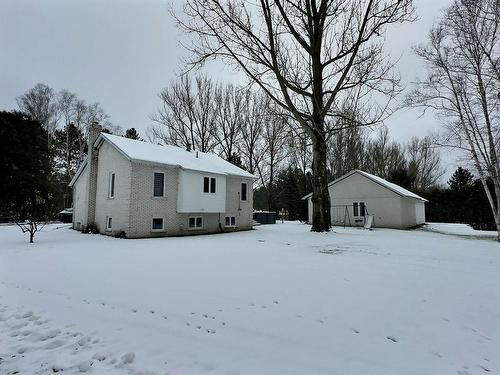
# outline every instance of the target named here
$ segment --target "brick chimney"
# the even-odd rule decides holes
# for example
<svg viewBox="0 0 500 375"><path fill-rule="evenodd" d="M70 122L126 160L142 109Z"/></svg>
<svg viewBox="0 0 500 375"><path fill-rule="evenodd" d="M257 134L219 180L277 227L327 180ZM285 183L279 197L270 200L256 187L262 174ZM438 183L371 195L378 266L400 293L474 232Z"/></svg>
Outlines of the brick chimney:
<svg viewBox="0 0 500 375"><path fill-rule="evenodd" d="M101 133L102 129L98 122L92 122L89 129L88 136L88 159L89 167L88 198L88 202L87 225L95 224L95 215L96 201L97 183L98 161L98 151L94 148L94 144L97 139Z"/></svg>

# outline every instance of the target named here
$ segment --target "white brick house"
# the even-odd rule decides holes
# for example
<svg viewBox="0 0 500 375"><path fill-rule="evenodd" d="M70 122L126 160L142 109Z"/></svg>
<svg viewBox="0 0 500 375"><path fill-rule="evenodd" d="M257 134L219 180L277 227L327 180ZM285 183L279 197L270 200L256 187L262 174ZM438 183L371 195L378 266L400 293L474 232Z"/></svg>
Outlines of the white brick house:
<svg viewBox="0 0 500 375"><path fill-rule="evenodd" d="M173 146L162 146L108 134L101 133L98 125L94 123L89 134L89 153L70 183L73 190L73 229L82 230L95 223L100 233L112 235L124 235L130 238L211 233L252 229L253 189L254 176L213 154L186 150Z"/></svg>

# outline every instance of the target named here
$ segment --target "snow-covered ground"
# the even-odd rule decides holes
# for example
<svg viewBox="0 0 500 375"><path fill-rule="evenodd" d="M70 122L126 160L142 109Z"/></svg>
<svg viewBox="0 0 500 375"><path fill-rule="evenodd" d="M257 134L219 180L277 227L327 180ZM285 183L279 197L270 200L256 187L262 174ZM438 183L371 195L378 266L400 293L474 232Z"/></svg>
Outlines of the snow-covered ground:
<svg viewBox="0 0 500 375"><path fill-rule="evenodd" d="M481 237L494 239L498 236L497 232L493 231L476 230L467 224L455 223L426 223L422 229L439 233L471 237Z"/></svg>
<svg viewBox="0 0 500 375"><path fill-rule="evenodd" d="M484 374L500 372L500 245L494 241L464 238L423 231L339 229L327 234L310 233L307 225L295 223L258 226L254 231L196 237L129 240L82 234L53 224L38 234L33 245L27 244L27 237L13 226L0 226L0 374L41 374L90 372L96 374L396 374Z"/></svg>

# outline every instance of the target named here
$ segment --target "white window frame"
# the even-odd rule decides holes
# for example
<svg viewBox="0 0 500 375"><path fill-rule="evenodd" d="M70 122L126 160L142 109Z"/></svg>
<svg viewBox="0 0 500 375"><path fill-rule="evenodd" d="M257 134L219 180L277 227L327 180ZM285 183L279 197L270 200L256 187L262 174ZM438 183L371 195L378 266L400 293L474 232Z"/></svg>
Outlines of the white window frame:
<svg viewBox="0 0 500 375"><path fill-rule="evenodd" d="M112 229L112 217L106 216L106 231L111 231Z"/></svg>
<svg viewBox="0 0 500 375"><path fill-rule="evenodd" d="M225 227L228 228L235 228L236 226L236 216L235 216L227 215L229 216L225 216ZM226 224L226 220L229 219L229 225ZM234 224L231 223L231 221L234 221ZM230 220L233 219L235 220Z"/></svg>
<svg viewBox="0 0 500 375"><path fill-rule="evenodd" d="M165 229L165 218L163 217L153 217L151 220L151 231L153 232L157 232L164 231ZM156 219L161 219L162 221L162 227L160 228L153 228L153 224L154 220L158 220Z"/></svg>
<svg viewBox="0 0 500 375"><path fill-rule="evenodd" d="M166 173L162 171L153 171L152 178L152 197L156 199L162 199L166 197ZM162 174L163 176L163 195L159 196L156 196L155 193L155 174Z"/></svg>
<svg viewBox="0 0 500 375"><path fill-rule="evenodd" d="M352 203L353 207L353 217L358 218L362 218L366 216L366 202L362 201L356 201ZM363 203L364 215L362 215L361 208L361 203ZM354 209L354 205L357 205L357 216Z"/></svg>
<svg viewBox="0 0 500 375"><path fill-rule="evenodd" d="M217 178L215 177L207 176L203 176L203 183L202 190L203 194L216 194L217 190ZM208 192L205 192L205 179L208 178ZM215 180L215 190L213 193L212 190L212 180Z"/></svg>
<svg viewBox="0 0 500 375"><path fill-rule="evenodd" d="M248 183L246 182L241 182L240 189L240 200L243 202L247 202L248 200ZM246 199L243 199L243 185L247 186L246 187Z"/></svg>
<svg viewBox="0 0 500 375"><path fill-rule="evenodd" d="M359 207L359 217L365 217L366 215L366 203L364 201L360 201L359 203L358 201Z"/></svg>
<svg viewBox="0 0 500 375"><path fill-rule="evenodd" d="M114 199L115 195L116 185L116 174L115 172L111 172L109 173L108 186L108 198L110 199Z"/></svg>
<svg viewBox="0 0 500 375"><path fill-rule="evenodd" d="M191 230L199 230L203 229L203 224L204 226L203 220L203 216L189 216L188 219L188 229ZM195 226L193 227L190 226L190 223L191 219L194 219L195 223ZM201 226L198 227L197 224L197 219L201 219Z"/></svg>

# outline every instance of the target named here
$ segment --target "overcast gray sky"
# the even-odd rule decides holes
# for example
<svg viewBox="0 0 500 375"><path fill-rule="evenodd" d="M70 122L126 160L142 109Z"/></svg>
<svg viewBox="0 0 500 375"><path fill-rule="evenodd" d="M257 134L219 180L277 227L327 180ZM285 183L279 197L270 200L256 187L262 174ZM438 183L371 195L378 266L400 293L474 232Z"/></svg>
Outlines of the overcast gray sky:
<svg viewBox="0 0 500 375"><path fill-rule="evenodd" d="M0 110L16 109L15 98L40 81L58 90L65 88L76 93L89 102L98 101L109 114L113 123L124 128L135 127L142 135L151 124L149 116L159 105L158 92L170 82L179 71L179 59L184 52L178 43L179 34L168 11L168 2L162 0L0 0ZM429 29L451 0L415 0L419 19L415 23L394 26L387 32L387 50L396 57L401 57L398 67L406 83L423 74L423 66L412 53L411 46L425 41ZM418 113L410 110L402 110L387 121L393 139L404 142L414 135L424 135L440 126L431 114L419 119ZM239 80L232 70L222 65L210 65L209 70L211 75L229 80ZM454 167L453 158L445 155L445 165L449 170Z"/></svg>

